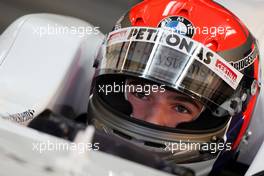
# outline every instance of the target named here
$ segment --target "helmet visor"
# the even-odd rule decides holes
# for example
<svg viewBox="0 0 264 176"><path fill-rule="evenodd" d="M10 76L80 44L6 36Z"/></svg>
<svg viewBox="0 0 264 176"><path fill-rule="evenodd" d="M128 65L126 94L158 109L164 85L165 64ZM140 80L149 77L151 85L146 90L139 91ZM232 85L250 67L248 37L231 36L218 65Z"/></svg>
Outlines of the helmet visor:
<svg viewBox="0 0 264 176"><path fill-rule="evenodd" d="M220 106L233 95L234 92L238 87L243 75L231 65L216 53L200 43L192 39L174 32L168 29L159 28L129 27L114 31L109 34L105 44L105 50L99 68L98 75L111 74L125 74L147 79L163 84L169 87L187 94L197 99L206 105L211 106L213 105Z"/></svg>

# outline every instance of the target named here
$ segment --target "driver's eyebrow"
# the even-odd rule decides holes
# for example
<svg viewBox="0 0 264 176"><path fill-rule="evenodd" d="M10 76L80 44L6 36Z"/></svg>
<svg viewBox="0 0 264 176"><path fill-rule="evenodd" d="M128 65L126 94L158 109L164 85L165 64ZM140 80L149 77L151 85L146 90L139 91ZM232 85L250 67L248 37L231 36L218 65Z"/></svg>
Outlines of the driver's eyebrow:
<svg viewBox="0 0 264 176"><path fill-rule="evenodd" d="M201 109L201 105L200 107L199 104L193 99L189 97L180 95L175 95L177 96L172 96L168 98L170 99L180 101L189 103L193 105L198 109Z"/></svg>

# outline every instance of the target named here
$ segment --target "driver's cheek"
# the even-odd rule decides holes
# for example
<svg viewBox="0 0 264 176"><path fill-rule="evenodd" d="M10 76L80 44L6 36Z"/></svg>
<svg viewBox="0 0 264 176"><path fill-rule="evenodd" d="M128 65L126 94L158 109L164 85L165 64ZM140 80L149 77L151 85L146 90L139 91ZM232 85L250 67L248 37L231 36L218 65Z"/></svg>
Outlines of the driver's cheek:
<svg viewBox="0 0 264 176"><path fill-rule="evenodd" d="M169 117L171 117L170 121L171 119L171 123L174 123L174 127L175 127L180 124L183 123L189 122L193 121L193 117L188 114L187 114L178 113L174 114Z"/></svg>
<svg viewBox="0 0 264 176"><path fill-rule="evenodd" d="M150 123L162 126L171 127L175 127L176 123L177 125L177 121L174 121L176 120L172 118L171 119L172 115L167 105L163 105L159 104L158 105L154 105L150 108L146 109L145 117L145 121L146 121Z"/></svg>
<svg viewBox="0 0 264 176"><path fill-rule="evenodd" d="M146 114L149 112L146 112L150 109L151 105L148 101L145 101L139 100L134 97L129 96L128 98L130 103L131 103L132 107L132 113L133 117L141 120L145 120Z"/></svg>
<svg viewBox="0 0 264 176"><path fill-rule="evenodd" d="M164 106L158 103L153 102L149 101L143 101L132 98L129 97L130 102L132 105L133 110L132 115L136 118L144 121L150 123L163 126L167 126L170 127L174 125L170 120L169 118L165 118L169 115L168 113L167 106Z"/></svg>

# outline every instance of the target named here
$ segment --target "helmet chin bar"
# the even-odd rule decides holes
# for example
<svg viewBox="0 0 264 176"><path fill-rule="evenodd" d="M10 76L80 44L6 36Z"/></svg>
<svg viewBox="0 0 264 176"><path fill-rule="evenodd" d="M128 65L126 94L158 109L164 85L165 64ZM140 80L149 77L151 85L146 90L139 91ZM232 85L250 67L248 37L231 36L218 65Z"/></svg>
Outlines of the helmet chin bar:
<svg viewBox="0 0 264 176"><path fill-rule="evenodd" d="M177 163L191 163L215 159L218 155L220 151L203 150L195 149L187 150L183 150L177 149L172 151L172 147L179 143L186 144L197 143L197 145L204 145L206 144L211 145L216 144L220 142L225 142L225 136L227 127L229 123L224 124L222 128L212 131L205 130L205 131L199 133L191 132L187 130L179 129L171 129L160 127L153 127L157 125L148 124L129 117L124 117L124 114L118 113L108 105L95 93L91 98L89 105L88 116L91 117L96 128L97 129L109 135L117 136L141 147L157 154L162 158L167 161Z"/></svg>

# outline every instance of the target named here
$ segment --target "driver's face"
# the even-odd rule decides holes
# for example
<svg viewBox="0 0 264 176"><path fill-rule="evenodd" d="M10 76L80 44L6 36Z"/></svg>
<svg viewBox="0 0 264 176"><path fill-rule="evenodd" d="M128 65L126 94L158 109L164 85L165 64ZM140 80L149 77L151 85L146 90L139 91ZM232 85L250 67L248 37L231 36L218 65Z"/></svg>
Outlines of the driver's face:
<svg viewBox="0 0 264 176"><path fill-rule="evenodd" d="M167 90L159 91L153 92L148 92L147 95L143 92L127 92L127 100L131 103L133 110L131 115L135 118L157 125L171 127L175 127L179 124L185 122L190 122L196 119L199 115L202 110L203 106L200 102L193 99L183 94L173 91Z"/></svg>

